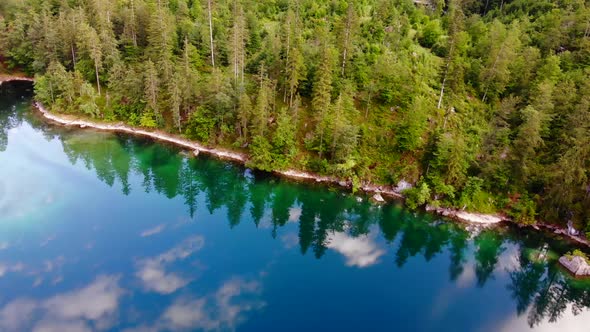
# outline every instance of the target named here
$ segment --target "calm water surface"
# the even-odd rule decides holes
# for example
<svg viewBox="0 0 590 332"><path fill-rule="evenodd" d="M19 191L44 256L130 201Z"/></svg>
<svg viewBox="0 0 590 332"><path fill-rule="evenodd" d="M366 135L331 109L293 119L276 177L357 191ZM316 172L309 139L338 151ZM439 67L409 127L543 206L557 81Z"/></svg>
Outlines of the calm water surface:
<svg viewBox="0 0 590 332"><path fill-rule="evenodd" d="M30 90L5 84L0 91L0 331L359 331L590 331L590 282L573 280L560 269L555 259L570 248L564 242L537 234L510 229L475 231L432 216L412 213L396 205L376 206L359 197L326 188L295 184L210 158L191 158L177 148L127 136L47 125L31 109Z"/></svg>

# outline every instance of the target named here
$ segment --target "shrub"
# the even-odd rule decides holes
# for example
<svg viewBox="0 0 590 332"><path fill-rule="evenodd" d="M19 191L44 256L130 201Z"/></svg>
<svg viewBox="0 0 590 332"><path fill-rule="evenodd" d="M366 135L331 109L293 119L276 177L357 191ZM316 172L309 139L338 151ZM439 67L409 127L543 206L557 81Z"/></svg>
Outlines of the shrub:
<svg viewBox="0 0 590 332"><path fill-rule="evenodd" d="M154 113L150 111L146 110L141 116L139 122L140 126L149 128L153 128L157 127L157 124L154 117Z"/></svg>
<svg viewBox="0 0 590 332"><path fill-rule="evenodd" d="M406 197L406 204L410 209L414 210L428 202L430 198L430 189L427 183L421 181L416 187L404 191L403 193Z"/></svg>
<svg viewBox="0 0 590 332"><path fill-rule="evenodd" d="M508 213L513 219L516 223L526 225L532 225L536 222L535 218L537 214L536 209L536 205L534 201L527 196L522 196L516 203L512 204L511 208Z"/></svg>
<svg viewBox="0 0 590 332"><path fill-rule="evenodd" d="M202 107L198 107L190 116L185 128L185 135L189 138L198 140L202 142L208 142L216 122L213 117L208 114L209 112L206 108Z"/></svg>
<svg viewBox="0 0 590 332"><path fill-rule="evenodd" d="M258 135L253 140L250 146L250 150L251 158L247 166L267 171L273 171L273 156L271 152L272 147L268 140L262 136Z"/></svg>
<svg viewBox="0 0 590 332"><path fill-rule="evenodd" d="M578 249L575 249L575 250L567 252L565 255L567 258L571 260L574 257L580 257L584 259L589 265L590 263L590 259L587 254Z"/></svg>

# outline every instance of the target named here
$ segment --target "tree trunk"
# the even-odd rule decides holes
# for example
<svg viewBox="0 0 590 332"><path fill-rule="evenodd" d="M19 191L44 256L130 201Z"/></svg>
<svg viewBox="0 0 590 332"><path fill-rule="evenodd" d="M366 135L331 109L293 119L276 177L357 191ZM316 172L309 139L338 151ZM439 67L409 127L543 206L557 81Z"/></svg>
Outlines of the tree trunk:
<svg viewBox="0 0 590 332"><path fill-rule="evenodd" d="M54 103L55 102L54 97L53 86L52 82L52 78L50 76L49 83L50 91L52 103Z"/></svg>
<svg viewBox="0 0 590 332"><path fill-rule="evenodd" d="M291 85L290 90L289 103L289 107L292 107L293 103L293 97L294 91L292 90L294 90L292 86Z"/></svg>
<svg viewBox="0 0 590 332"><path fill-rule="evenodd" d="M447 64L445 71L445 73L443 79L440 93L437 108L439 109L441 108L444 92L445 85L447 77L450 60Z"/></svg>
<svg viewBox="0 0 590 332"><path fill-rule="evenodd" d="M502 43L501 47L495 59L491 69L492 70L492 74L490 75L493 75L493 71L495 70L497 63L499 60L501 54L502 54L504 46L505 46L505 39ZM484 95L481 101L485 103L489 89L489 82L486 82L486 88L484 92Z"/></svg>
<svg viewBox="0 0 590 332"><path fill-rule="evenodd" d="M74 43L72 43L71 47L71 51L73 63L74 69L76 65L76 57L74 47Z"/></svg>
<svg viewBox="0 0 590 332"><path fill-rule="evenodd" d="M345 29L345 37L343 51L343 58L342 63L341 74L344 78L345 71L345 67L347 59L348 48L349 44L352 21L350 10L352 9L349 9L349 13L347 15L347 19Z"/></svg>
<svg viewBox="0 0 590 332"><path fill-rule="evenodd" d="M211 58L212 66L215 67L214 52L213 34L212 17L211 4L211 0L208 0L208 14L209 22L210 38Z"/></svg>
<svg viewBox="0 0 590 332"><path fill-rule="evenodd" d="M137 47L137 37L135 29L135 23L136 25L135 18L135 13L134 0L131 0L131 29L133 45L136 47Z"/></svg>
<svg viewBox="0 0 590 332"><path fill-rule="evenodd" d="M95 60L95 70L97 85L97 87L99 95L101 95L101 91L99 75L98 64Z"/></svg>
<svg viewBox="0 0 590 332"><path fill-rule="evenodd" d="M369 118L368 117L368 113L371 102L372 96L372 84L368 92L368 98L366 107L365 112L365 119Z"/></svg>
<svg viewBox="0 0 590 332"><path fill-rule="evenodd" d="M286 58L285 63L287 67L289 64L290 43L291 28L290 25L291 23L289 19L287 27L287 37L286 54ZM287 89L285 86L283 98L283 102L285 102L286 104L287 94Z"/></svg>

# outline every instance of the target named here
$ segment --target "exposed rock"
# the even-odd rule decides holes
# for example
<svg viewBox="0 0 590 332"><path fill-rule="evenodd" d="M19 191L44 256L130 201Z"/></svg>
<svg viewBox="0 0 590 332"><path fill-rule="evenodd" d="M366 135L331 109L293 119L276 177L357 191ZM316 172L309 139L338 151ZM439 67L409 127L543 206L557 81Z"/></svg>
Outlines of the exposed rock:
<svg viewBox="0 0 590 332"><path fill-rule="evenodd" d="M568 235L571 235L576 236L580 233L573 227L573 223L570 219L567 224L567 229Z"/></svg>
<svg viewBox="0 0 590 332"><path fill-rule="evenodd" d="M559 262L566 268L575 276L590 276L590 266L586 260L582 257L578 256L571 256L571 258L566 256L561 256Z"/></svg>
<svg viewBox="0 0 590 332"><path fill-rule="evenodd" d="M471 213L463 211L458 211L456 214L456 218L465 221L473 223L486 224L493 224L500 223L503 219L502 217L495 215L490 215L475 213Z"/></svg>
<svg viewBox="0 0 590 332"><path fill-rule="evenodd" d="M373 200L377 202L381 202L379 203L385 202L384 198L382 197L380 193L375 193L372 197Z"/></svg>
<svg viewBox="0 0 590 332"><path fill-rule="evenodd" d="M436 211L437 209L437 208L431 205L427 204L425 207L425 209L427 212Z"/></svg>
<svg viewBox="0 0 590 332"><path fill-rule="evenodd" d="M400 180L397 184L396 188L395 186L395 191L399 193L400 193L405 190L410 189L412 188L412 184L409 183L404 180Z"/></svg>
<svg viewBox="0 0 590 332"><path fill-rule="evenodd" d="M445 217L453 218L460 221L467 222L473 224L478 224L483 226L496 224L501 222L505 219L499 215L490 215L484 214L474 213L458 210L447 208L435 207L430 205L426 205L426 211L430 211L436 213Z"/></svg>
<svg viewBox="0 0 590 332"><path fill-rule="evenodd" d="M34 82L34 78L26 77L22 76L6 75L0 74L0 85L2 85L2 83L8 82L19 81L23 81Z"/></svg>

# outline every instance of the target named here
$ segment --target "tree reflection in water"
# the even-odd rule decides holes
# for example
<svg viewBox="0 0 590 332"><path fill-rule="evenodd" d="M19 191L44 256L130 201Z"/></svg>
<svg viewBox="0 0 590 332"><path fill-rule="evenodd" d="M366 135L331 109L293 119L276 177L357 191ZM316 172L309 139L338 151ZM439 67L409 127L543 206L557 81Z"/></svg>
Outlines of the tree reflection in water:
<svg viewBox="0 0 590 332"><path fill-rule="evenodd" d="M447 250L450 256L449 277L454 282L462 274L471 254L474 258L477 287L484 287L498 269L499 259L509 243L519 248L516 266L510 268L510 284L506 286L512 294L518 315L528 314L529 326L534 327L544 320L555 321L569 308L576 314L590 307L590 288L587 283L573 281L558 268L555 259L536 261L528 257L526 248L541 248L544 243L541 237L532 238L504 230L483 230L472 239L474 250L470 253L471 234L460 225L451 222L435 221L431 216L417 215L394 204L378 207L365 200L359 202L350 195L334 190L306 185L304 190L289 182L227 163L205 158L187 158L172 147L122 135L94 134L101 139L87 133L81 135L73 132L59 136L72 163L81 160L89 168L93 168L98 177L111 187L118 181L124 194L128 195L131 191L128 180L132 171L143 176L142 186L145 191L155 191L170 198L182 195L190 217L194 215L199 194L204 194L206 207L209 214L225 207L230 228L238 225L247 212L258 227L265 216L265 212L270 210L271 236L276 237L277 231L293 218L292 210L296 210L300 251L304 256L311 249L317 259L325 254L333 234L345 232L352 237L367 236L372 225L378 226L384 239L393 247L398 242L395 252L395 263L401 269L411 257L422 256L427 262ZM560 248L555 240L555 247Z"/></svg>
<svg viewBox="0 0 590 332"><path fill-rule="evenodd" d="M575 281L561 271L556 262L557 254L540 260L538 252L547 243L557 253L564 253L568 248L561 242L535 234L507 229L487 230L472 234L459 224L437 220L431 216L417 215L394 204L375 206L364 199L360 203L354 196L330 189L301 184L297 185L231 164L205 158L189 158L173 147L127 136L88 131L69 130L51 126L34 117L33 113L5 112L0 114L0 151L6 149L9 129L17 127L24 117L32 117L29 122L37 129L41 129L46 137L59 139L71 163L81 163L95 172L97 177L108 186L119 187L123 195L129 195L135 190L158 193L168 198L182 197L189 217L193 218L197 209L205 209L210 213L225 208L230 228L236 227L248 215L258 228L263 222L270 223L271 236L276 237L278 230L290 222L298 222L298 242L301 255L312 255L320 259L329 247L345 251L330 242L340 239L364 245L372 260L357 260L350 258L349 265L362 266L376 263L382 252L366 244L365 240L353 241L370 235L372 229L378 228L394 257L395 264L401 269L410 259L421 256L428 262L438 255L449 255L449 279L455 283L464 274L468 261L473 260L477 286L483 288L499 269L507 269L509 280L507 287L515 303L517 315L527 315L529 326L535 327L545 320L555 322L569 309L575 315L590 308L590 285L584 281ZM517 248L514 266L498 266L500 258L509 247ZM140 187L133 187L130 178L141 177ZM197 206L202 201L206 206Z"/></svg>

